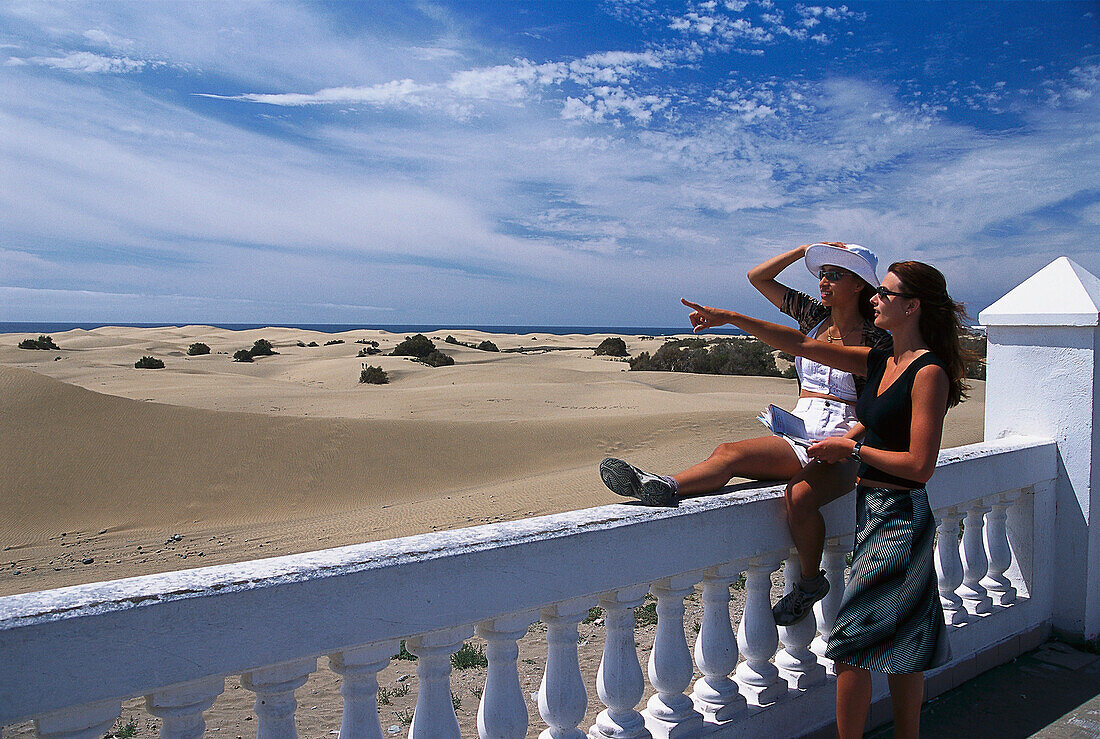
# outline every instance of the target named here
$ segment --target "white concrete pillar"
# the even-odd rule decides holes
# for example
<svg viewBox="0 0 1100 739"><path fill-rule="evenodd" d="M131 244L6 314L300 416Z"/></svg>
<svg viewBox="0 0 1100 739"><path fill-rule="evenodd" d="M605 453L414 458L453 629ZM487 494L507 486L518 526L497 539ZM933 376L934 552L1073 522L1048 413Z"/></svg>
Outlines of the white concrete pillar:
<svg viewBox="0 0 1100 739"><path fill-rule="evenodd" d="M811 649L818 657L819 662L824 666L828 674L835 674L835 667L833 661L826 658L825 653L843 597L845 587L846 555L851 549L851 536L841 540L837 539L827 540L823 554L823 566L830 584L830 589L826 596L813 606L819 635L811 642Z"/></svg>
<svg viewBox="0 0 1100 739"><path fill-rule="evenodd" d="M585 733L576 727L584 718L587 708L587 691L580 669L577 643L579 638L578 625L587 613L593 601L588 597L580 597L552 605L541 610L542 621L547 624L547 640L548 650L545 670L538 694L539 713L549 727L539 735L540 739L585 739Z"/></svg>
<svg viewBox="0 0 1100 739"><path fill-rule="evenodd" d="M657 692L648 702L644 713L646 726L655 739L673 739L684 736L696 736L703 729L703 717L694 707L693 701L683 692L690 686L694 671L691 652L688 647L684 629L685 597L693 592L694 586L701 578L701 574L687 573L659 580L650 589L657 598L657 629L648 667L650 682Z"/></svg>
<svg viewBox="0 0 1100 739"><path fill-rule="evenodd" d="M331 669L342 677L341 694L343 698L343 708L340 727L340 736L366 739L382 739L383 735L381 730L378 712L378 683L377 674L388 666L392 657L399 649L399 641L384 641L347 649L329 656L329 662Z"/></svg>
<svg viewBox="0 0 1100 739"><path fill-rule="evenodd" d="M775 702L786 696L788 686L779 676L778 669L771 661L775 654L779 643L778 632L772 612L770 602L771 574L782 564L779 555L764 555L754 559L746 569L746 599L744 612L738 630L738 644L740 652L747 659L738 665L736 673L743 694L752 705L767 705Z"/></svg>
<svg viewBox="0 0 1100 739"><path fill-rule="evenodd" d="M1007 533L1007 513L1012 504L1020 495L1020 491L1012 491L996 495L990 503L991 512L986 515L985 541L989 564L987 574L981 583L996 605L1005 606L1015 602L1016 590L1006 572L1012 564L1012 555Z"/></svg>
<svg viewBox="0 0 1100 739"><path fill-rule="evenodd" d="M317 658L304 658L254 670L241 676L241 686L256 694L254 708L257 718L257 739L297 739L295 716L297 706L295 690L305 684L310 674L316 670Z"/></svg>
<svg viewBox="0 0 1100 739"><path fill-rule="evenodd" d="M481 739L521 739L526 736L529 724L527 707L519 680L517 665L518 653L518 640L525 635L530 625L538 619L538 613L532 611L497 617L480 623L476 627L477 634L486 641L487 672L485 684L477 715L478 732Z"/></svg>
<svg viewBox="0 0 1100 739"><path fill-rule="evenodd" d="M952 506L935 511L937 522L937 533L936 548L934 556L938 580L938 588L946 623L952 625L965 623L970 619L961 598L956 591L963 584L964 572L960 554L959 535L959 513L956 507Z"/></svg>
<svg viewBox="0 0 1100 739"><path fill-rule="evenodd" d="M785 647L776 654L775 663L782 676L793 689L806 689L824 683L826 679L826 671L824 666L818 662L817 655L809 648L817 633L816 612L812 611L803 620L796 624L778 629L779 640ZM798 584L801 577L801 567L799 559L795 553L786 560L785 572L785 594L791 592Z"/></svg>
<svg viewBox="0 0 1100 739"><path fill-rule="evenodd" d="M96 703L72 707L37 717L34 722L36 736L51 739L100 739L110 731L121 712L121 702L117 700L109 700Z"/></svg>
<svg viewBox="0 0 1100 739"><path fill-rule="evenodd" d="M739 656L736 638L730 616L730 583L738 577L741 571L740 563L727 563L712 568L703 575L703 615L694 650L695 661L703 676L695 682L692 697L696 709L708 723L724 723L746 712L747 704L736 683L730 676L736 668Z"/></svg>
<svg viewBox="0 0 1100 739"><path fill-rule="evenodd" d="M600 594L599 603L604 612L606 639L596 681L598 696L607 708L599 714L588 734L590 739L632 739L650 736L642 716L635 708L643 695L645 685L635 643L635 622L633 609L641 605L649 588L644 584Z"/></svg>
<svg viewBox="0 0 1100 739"><path fill-rule="evenodd" d="M474 627L464 625L411 637L406 640L406 650L417 656L417 672L419 687L412 723L409 729L409 739L461 739L460 730L452 699L450 680L452 672L451 655L459 650L463 642L473 634Z"/></svg>
<svg viewBox="0 0 1100 739"><path fill-rule="evenodd" d="M145 701L147 710L163 722L159 733L160 739L201 739L205 731L203 712L211 707L218 697L224 690L224 676L215 676L165 688L146 696Z"/></svg>
<svg viewBox="0 0 1100 739"><path fill-rule="evenodd" d="M1056 506L1036 509L1036 531L1043 530L1045 516L1054 516L1053 537L1035 539L1035 548L1053 547L1053 557L1042 551L1029 551L1027 541L1010 541L1016 556L1036 557L1040 562L1052 560L1053 567L1036 572L1032 597L1052 609L1055 629L1092 640L1100 638L1100 473L1095 463L1100 455L1096 397L1100 387L1096 358L1100 329L1100 279L1063 256L1038 272L978 315L988 334L985 439L990 440L1012 434L1053 438L1059 446L1059 466L1055 489ZM1044 587L1047 577L1054 587Z"/></svg>

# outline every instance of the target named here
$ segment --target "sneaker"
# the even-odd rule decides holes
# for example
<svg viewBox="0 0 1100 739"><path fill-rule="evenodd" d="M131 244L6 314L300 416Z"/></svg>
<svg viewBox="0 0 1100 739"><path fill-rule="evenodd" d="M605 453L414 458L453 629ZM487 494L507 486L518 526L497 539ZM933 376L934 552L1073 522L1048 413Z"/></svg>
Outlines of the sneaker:
<svg viewBox="0 0 1100 739"><path fill-rule="evenodd" d="M606 486L613 492L621 496L638 498L644 505L655 506L677 507L678 503L673 486L663 478L643 471L621 460L613 458L605 458L600 465L600 476Z"/></svg>
<svg viewBox="0 0 1100 739"><path fill-rule="evenodd" d="M810 613L814 604L823 598L829 592L830 586L823 570L817 577L810 581L812 589L808 591L804 590L802 582L798 585L777 602L772 610L775 623L779 626L787 627L798 623Z"/></svg>

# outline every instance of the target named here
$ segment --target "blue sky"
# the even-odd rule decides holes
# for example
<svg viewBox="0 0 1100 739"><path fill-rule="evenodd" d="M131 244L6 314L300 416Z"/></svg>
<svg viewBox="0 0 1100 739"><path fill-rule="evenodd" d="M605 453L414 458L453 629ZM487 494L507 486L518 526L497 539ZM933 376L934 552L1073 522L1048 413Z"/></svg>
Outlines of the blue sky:
<svg viewBox="0 0 1100 739"><path fill-rule="evenodd" d="M747 284L746 269L777 251L816 240L845 240L875 248L883 263L910 257L936 264L973 314L1061 254L1100 274L1100 2L806 4L635 0L592 2L60 2L12 0L0 6L0 312L3 320L216 322L465 323L667 326L686 322L679 296L768 316L775 313ZM816 282L799 266L784 275L798 288L813 289Z"/></svg>

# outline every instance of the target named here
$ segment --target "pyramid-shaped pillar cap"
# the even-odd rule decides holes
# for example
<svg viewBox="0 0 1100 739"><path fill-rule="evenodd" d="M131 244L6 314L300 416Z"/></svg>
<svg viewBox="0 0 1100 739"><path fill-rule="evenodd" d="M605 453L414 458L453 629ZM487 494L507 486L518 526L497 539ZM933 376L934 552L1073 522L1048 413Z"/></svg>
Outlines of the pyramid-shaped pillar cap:
<svg viewBox="0 0 1100 739"><path fill-rule="evenodd" d="M1067 257L1060 257L1026 280L979 314L979 322L986 326L1100 326L1100 279Z"/></svg>

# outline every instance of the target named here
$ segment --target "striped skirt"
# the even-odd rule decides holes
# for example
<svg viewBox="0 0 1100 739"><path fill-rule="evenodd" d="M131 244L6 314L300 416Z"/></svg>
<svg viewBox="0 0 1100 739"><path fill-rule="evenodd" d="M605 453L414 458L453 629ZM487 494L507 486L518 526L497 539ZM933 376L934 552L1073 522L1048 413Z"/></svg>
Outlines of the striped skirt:
<svg viewBox="0 0 1100 739"><path fill-rule="evenodd" d="M935 522L929 506L925 489L899 490L861 486L857 487L857 526L852 569L825 655L834 661L875 671L896 674L919 672L944 664L950 659L944 616L939 598L934 560Z"/></svg>

